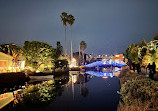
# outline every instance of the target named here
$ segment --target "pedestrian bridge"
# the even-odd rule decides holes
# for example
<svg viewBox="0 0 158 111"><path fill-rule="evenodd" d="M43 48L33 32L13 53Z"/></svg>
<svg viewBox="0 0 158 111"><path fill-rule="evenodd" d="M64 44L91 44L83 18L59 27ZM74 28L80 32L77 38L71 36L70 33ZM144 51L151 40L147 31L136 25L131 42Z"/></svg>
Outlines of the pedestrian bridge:
<svg viewBox="0 0 158 111"><path fill-rule="evenodd" d="M90 63L86 65L83 66L88 67L93 67L106 66L119 67L121 67L127 64L123 63L119 63L112 61L95 61L97 62Z"/></svg>

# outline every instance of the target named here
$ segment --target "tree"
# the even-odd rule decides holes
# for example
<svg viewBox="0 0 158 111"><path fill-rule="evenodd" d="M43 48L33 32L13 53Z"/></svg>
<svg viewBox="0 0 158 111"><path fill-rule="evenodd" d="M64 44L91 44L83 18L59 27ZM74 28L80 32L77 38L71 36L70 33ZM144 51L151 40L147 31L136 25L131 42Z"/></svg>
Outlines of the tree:
<svg viewBox="0 0 158 111"><path fill-rule="evenodd" d="M138 45L139 45L139 47L147 46L147 43L144 38Z"/></svg>
<svg viewBox="0 0 158 111"><path fill-rule="evenodd" d="M134 46L136 47L131 48L131 51L129 56L130 60L131 60L135 63L139 63L140 61L139 57L138 56L138 50L139 46L137 45Z"/></svg>
<svg viewBox="0 0 158 111"><path fill-rule="evenodd" d="M138 54L138 50L139 46L140 45L133 44L129 45L126 49L125 53L125 57L135 63L139 62Z"/></svg>
<svg viewBox="0 0 158 111"><path fill-rule="evenodd" d="M11 51L14 63L15 68L17 65L18 59L19 57L22 53L23 52L20 46L15 45L11 44L9 44L9 47Z"/></svg>
<svg viewBox="0 0 158 111"><path fill-rule="evenodd" d="M149 52L148 50L147 53L143 58L142 61L142 65L145 66L146 66L150 63L151 65L153 61L152 62L152 57L150 53Z"/></svg>
<svg viewBox="0 0 158 111"><path fill-rule="evenodd" d="M61 56L63 52L63 48L60 43L60 41L57 41L56 46L55 52L54 55L54 59L56 60Z"/></svg>
<svg viewBox="0 0 158 111"><path fill-rule="evenodd" d="M142 59L146 54L148 44L147 43L147 42L143 39L138 45L139 47L138 52L138 54L140 49L140 57L139 57L141 61Z"/></svg>
<svg viewBox="0 0 158 111"><path fill-rule="evenodd" d="M71 61L73 57L73 55L72 42L72 25L73 25L75 20L74 17L75 16L69 15L68 18L68 22L71 27Z"/></svg>
<svg viewBox="0 0 158 111"><path fill-rule="evenodd" d="M38 67L42 64L47 65L48 62L52 60L52 56L53 56L55 51L53 47L48 44L43 42L36 41L28 42L30 41L25 41L23 48L23 55L26 59L26 63L27 62L29 66L31 66L36 69L38 69Z"/></svg>
<svg viewBox="0 0 158 111"><path fill-rule="evenodd" d="M87 47L87 43L86 45L85 41L81 41L80 43L80 47L82 51L83 61L83 65L84 63L84 52Z"/></svg>
<svg viewBox="0 0 158 111"><path fill-rule="evenodd" d="M68 61L65 59L61 59L63 60L56 60L52 63L54 63L54 72L56 68L57 70L58 68L62 69L63 67L66 68L67 68L68 64Z"/></svg>
<svg viewBox="0 0 158 111"><path fill-rule="evenodd" d="M158 40L158 34L156 34L152 40Z"/></svg>
<svg viewBox="0 0 158 111"><path fill-rule="evenodd" d="M65 28L65 57L67 54L67 50L66 39L67 41L66 36L66 28L68 20L68 16L66 12L62 12L61 17L60 15L61 19L62 23L63 21L63 25Z"/></svg>
<svg viewBox="0 0 158 111"><path fill-rule="evenodd" d="M1 44L0 47L0 52L4 52L3 53L11 55L11 52L9 48L9 44Z"/></svg>
<svg viewBox="0 0 158 111"><path fill-rule="evenodd" d="M124 54L127 59L130 59L131 50L135 47L135 44L130 44L132 45L127 46L125 53L126 54Z"/></svg>
<svg viewBox="0 0 158 111"><path fill-rule="evenodd" d="M126 48L124 56L128 59L129 59L130 50L130 46L130 45L126 47L128 48Z"/></svg>

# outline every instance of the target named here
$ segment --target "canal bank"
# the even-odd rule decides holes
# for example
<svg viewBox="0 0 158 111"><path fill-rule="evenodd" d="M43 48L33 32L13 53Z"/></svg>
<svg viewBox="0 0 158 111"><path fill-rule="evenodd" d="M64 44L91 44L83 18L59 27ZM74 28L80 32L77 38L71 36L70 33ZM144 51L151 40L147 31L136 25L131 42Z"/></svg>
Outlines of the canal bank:
<svg viewBox="0 0 158 111"><path fill-rule="evenodd" d="M119 76L121 87L119 94L120 94L122 102L121 100L120 102L117 110L120 111L157 111L158 109L158 81L155 81L150 78L146 74L142 73L139 74L130 70L129 67L124 67L121 72Z"/></svg>

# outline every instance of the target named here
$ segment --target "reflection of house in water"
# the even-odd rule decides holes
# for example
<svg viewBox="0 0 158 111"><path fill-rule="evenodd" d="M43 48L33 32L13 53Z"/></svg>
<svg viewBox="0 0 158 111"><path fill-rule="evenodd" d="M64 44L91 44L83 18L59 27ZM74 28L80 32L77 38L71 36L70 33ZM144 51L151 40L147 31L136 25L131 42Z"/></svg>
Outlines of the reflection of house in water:
<svg viewBox="0 0 158 111"><path fill-rule="evenodd" d="M92 75L86 74L71 74L72 76L72 82L76 84L79 84L82 83L80 84L85 83L87 82L91 79Z"/></svg>

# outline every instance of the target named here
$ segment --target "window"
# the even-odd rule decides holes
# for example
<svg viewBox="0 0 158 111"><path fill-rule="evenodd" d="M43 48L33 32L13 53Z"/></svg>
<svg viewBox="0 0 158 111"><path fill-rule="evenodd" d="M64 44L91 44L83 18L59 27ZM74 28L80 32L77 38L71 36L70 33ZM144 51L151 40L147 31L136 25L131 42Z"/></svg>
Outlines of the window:
<svg viewBox="0 0 158 111"><path fill-rule="evenodd" d="M115 57L120 57L120 55L115 55Z"/></svg>

